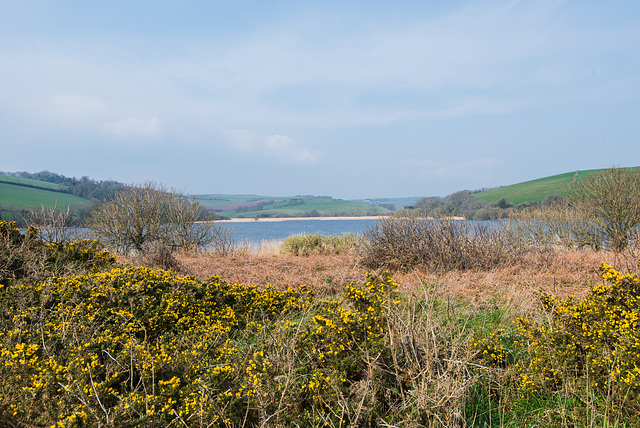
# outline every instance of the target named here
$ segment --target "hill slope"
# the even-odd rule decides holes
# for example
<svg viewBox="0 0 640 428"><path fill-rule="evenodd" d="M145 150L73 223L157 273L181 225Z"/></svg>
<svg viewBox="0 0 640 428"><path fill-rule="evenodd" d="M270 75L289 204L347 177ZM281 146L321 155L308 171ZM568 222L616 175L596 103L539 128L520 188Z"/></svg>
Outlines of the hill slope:
<svg viewBox="0 0 640 428"><path fill-rule="evenodd" d="M62 192L63 187L56 184L34 180L6 176L2 175L0 178L0 218L6 220L20 220L22 210L28 210L34 206L52 206L56 205L61 208L71 205L73 207L85 206L91 204L88 200Z"/></svg>
<svg viewBox="0 0 640 428"><path fill-rule="evenodd" d="M250 195L230 195L214 194L212 195L196 195L192 197L203 206L227 217L234 218L277 217L308 217L331 216L361 216L384 215L390 213L388 209L368 203L334 199L330 197L305 196L281 197Z"/></svg>
<svg viewBox="0 0 640 428"><path fill-rule="evenodd" d="M474 195L478 198L491 202L495 202L503 198L509 203L516 205L527 202L533 202L540 201L546 197L552 195L557 194L561 196L564 188L572 183L574 180L579 181L594 172L599 171L599 169L594 169L590 170L582 170L555 175L501 187L487 190ZM633 167L633 169L640 169L640 167Z"/></svg>

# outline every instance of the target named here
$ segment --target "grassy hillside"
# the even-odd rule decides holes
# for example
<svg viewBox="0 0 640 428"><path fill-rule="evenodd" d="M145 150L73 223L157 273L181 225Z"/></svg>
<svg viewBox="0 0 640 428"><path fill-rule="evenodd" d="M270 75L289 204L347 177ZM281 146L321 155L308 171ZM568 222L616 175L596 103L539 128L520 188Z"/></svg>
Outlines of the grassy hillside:
<svg viewBox="0 0 640 428"><path fill-rule="evenodd" d="M0 183L15 184L22 185L26 187L34 187L53 190L63 190L64 186L59 184L30 179L26 178L22 178L4 175L0 175Z"/></svg>
<svg viewBox="0 0 640 428"><path fill-rule="evenodd" d="M231 218L278 217L331 216L350 216L383 215L391 212L385 208L368 203L335 199L328 197L305 196L283 197L248 195L197 195L192 197L206 208L212 209L220 214Z"/></svg>
<svg viewBox="0 0 640 428"><path fill-rule="evenodd" d="M59 207L88 205L90 201L53 189L59 189L58 185L34 180L22 179L17 179L13 177L0 176L0 218L7 220L17 220L16 215L22 210L27 210L34 206L52 206L57 204ZM20 183L5 180L5 178L19 180Z"/></svg>
<svg viewBox="0 0 640 428"><path fill-rule="evenodd" d="M524 182L492 189L475 194L477 198L485 200L489 202L494 202L503 198L510 203L516 205L526 202L540 201L548 196L556 194L562 195L562 190L573 182L574 178L580 180L599 169L593 169L591 170L583 170L565 173ZM640 167L634 167L635 170Z"/></svg>

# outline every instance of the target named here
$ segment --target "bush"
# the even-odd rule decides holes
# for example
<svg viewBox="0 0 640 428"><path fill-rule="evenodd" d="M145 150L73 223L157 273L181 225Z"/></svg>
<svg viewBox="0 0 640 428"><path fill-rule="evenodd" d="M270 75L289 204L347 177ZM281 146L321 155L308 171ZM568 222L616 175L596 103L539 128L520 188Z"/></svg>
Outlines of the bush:
<svg viewBox="0 0 640 428"><path fill-rule="evenodd" d="M333 235L327 236L316 234L310 234L308 235L293 235L286 238L282 243L280 249L281 253L299 256L305 256L314 253L326 254L324 253L339 254L355 250L358 246L358 237L354 234Z"/></svg>
<svg viewBox="0 0 640 428"><path fill-rule="evenodd" d="M520 319L519 325L530 355L529 363L522 369L521 390L547 394L553 394L564 390L566 395L577 394L587 401L599 402L613 410L619 415L637 415L640 409L640 331L638 324L640 317L640 278L636 275L622 274L604 263L601 267L602 276L606 283L592 286L590 292L581 300L571 297L561 300L546 294L541 297L542 306L548 317L548 323L535 322L527 319Z"/></svg>
<svg viewBox="0 0 640 428"><path fill-rule="evenodd" d="M574 208L590 221L606 239L607 246L617 252L623 251L632 241L636 240L640 229L640 172L630 168L611 168L597 171L569 186L566 192L566 196Z"/></svg>
<svg viewBox="0 0 640 428"><path fill-rule="evenodd" d="M98 241L85 239L65 242L44 242L40 237L39 230L31 225L23 235L15 226L15 222L0 221L0 284L7 285L13 281L26 282L32 282L55 276L75 274L79 271L104 268L116 262L114 256L106 251Z"/></svg>
<svg viewBox="0 0 640 428"><path fill-rule="evenodd" d="M370 427L393 424L403 426L460 425L463 420L466 391L476 382L469 379L466 322L449 322L447 328L433 324L439 312L431 299L401 311L398 287L388 273L368 276L365 284L346 286L341 298L317 300L303 287L280 290L228 283L215 277L206 282L146 268L128 268L23 286L14 285L0 289L0 420L11 426L219 426L223 427L246 426L351 426ZM461 330L460 337L451 336L452 330Z"/></svg>
<svg viewBox="0 0 640 428"><path fill-rule="evenodd" d="M367 267L375 269L382 267L394 269L407 269L420 264L428 268L441 271L456 269L488 269L516 261L521 254L521 247L507 229L491 227L487 225L446 220L431 220L419 218L385 218L380 220L373 226L368 228L363 235L363 262Z"/></svg>
<svg viewBox="0 0 640 428"><path fill-rule="evenodd" d="M220 239L229 238L211 221L200 221L207 219L201 206L196 202L190 200L180 193L152 183L148 183L141 186L126 187L118 192L107 202L98 206L91 220L90 227L99 238L109 247L117 251L127 252L131 249L142 253L145 243L157 241L172 249L190 250L205 247Z"/></svg>
<svg viewBox="0 0 640 428"><path fill-rule="evenodd" d="M32 207L26 216L26 222L39 230L39 235L42 240L50 243L67 241L71 239L74 233L74 223L73 214L69 204L64 211L59 209L57 205L45 207L42 203L40 207Z"/></svg>
<svg viewBox="0 0 640 428"><path fill-rule="evenodd" d="M27 424L31 426L71 425L77 422L105 426L133 426L139 423L148 426L165 426L186 421L191 426L199 426L199 417L221 424L223 419L230 418L229 424L242 422L247 405L257 400L255 391L262 379L268 376L269 362L257 354L247 359L230 339L254 319L266 323L291 310L304 309L307 293L303 288L279 292L270 288L260 291L253 287L228 284L215 278L204 284L189 278L179 278L172 273L141 268L132 268L55 280L49 283L31 286L11 286L0 290L1 322L0 377L0 418L10 425Z"/></svg>

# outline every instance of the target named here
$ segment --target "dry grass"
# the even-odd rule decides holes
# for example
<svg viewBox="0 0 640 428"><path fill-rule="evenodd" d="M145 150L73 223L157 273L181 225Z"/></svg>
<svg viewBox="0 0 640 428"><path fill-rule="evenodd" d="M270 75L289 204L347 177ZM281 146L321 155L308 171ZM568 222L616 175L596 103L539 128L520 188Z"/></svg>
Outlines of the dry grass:
<svg viewBox="0 0 640 428"><path fill-rule="evenodd" d="M404 293L409 294L425 285L436 286L439 293L462 298L476 305L488 304L497 298L516 307L535 305L535 297L544 292L550 292L561 298L572 294L579 297L585 294L590 284L601 281L597 268L603 261L623 271L634 270L633 260L610 252L557 250L529 254L518 264L487 270L461 270L435 273L419 266L408 271L394 273L395 280L400 284ZM284 288L304 284L322 295L340 292L346 284L363 280L367 271L356 254L312 254L304 257L279 254L277 250L277 242L268 242L257 249L240 251L232 255L204 254L183 252L175 254L177 273L203 279L218 276L227 281L262 286L271 285Z"/></svg>
<svg viewBox="0 0 640 428"><path fill-rule="evenodd" d="M191 275L201 279L205 279L215 275L227 281L262 286L271 285L284 288L304 284L313 289L323 293L329 294L342 291L344 285L361 280L364 276L365 270L360 266L357 258L352 255L325 255L315 254L304 257L300 257L288 255L269 255L249 253L243 253L230 256L222 256L215 254L203 254L182 253L175 255L180 265L178 272L182 274Z"/></svg>
<svg viewBox="0 0 640 428"><path fill-rule="evenodd" d="M410 270L393 273L395 281L400 284L400 291L407 297L419 297L426 286L442 299L463 300L474 306L483 307L497 305L508 310L513 317L534 315L539 307L539 296L546 291L561 299L571 295L582 297L587 293L591 285L602 282L598 268L603 261L621 271L637 271L637 258L604 251L555 249L527 253L518 263L486 270L454 270L446 272L435 272L420 265ZM244 248L231 255L192 253L184 252L175 254L176 265L175 269L179 274L193 276L202 280L217 276L228 282L262 286L271 285L279 288L294 287L304 284L321 296L341 293L346 285L363 281L368 270L356 254L312 254L308 256L295 256L278 253L278 242L267 242L251 249ZM129 261L135 264L139 261Z"/></svg>

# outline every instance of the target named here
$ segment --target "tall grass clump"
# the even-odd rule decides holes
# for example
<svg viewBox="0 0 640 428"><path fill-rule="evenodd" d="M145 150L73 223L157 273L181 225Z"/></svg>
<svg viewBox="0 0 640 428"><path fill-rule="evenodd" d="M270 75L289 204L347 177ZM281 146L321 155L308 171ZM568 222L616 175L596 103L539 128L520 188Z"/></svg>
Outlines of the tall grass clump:
<svg viewBox="0 0 640 428"><path fill-rule="evenodd" d="M326 254L339 254L353 251L358 248L359 240L357 235L350 233L339 235L331 235L327 236L318 234L311 234L293 235L286 238L282 243L280 249L282 253L298 256L305 256L313 253Z"/></svg>
<svg viewBox="0 0 640 428"><path fill-rule="evenodd" d="M413 218L381 218L375 225L368 228L363 235L363 263L373 269L384 267L395 269L405 269L418 265L422 265L428 268L441 271L457 269L489 269L517 261L522 253L522 247L509 229L478 223L472 223L449 220L437 220Z"/></svg>

